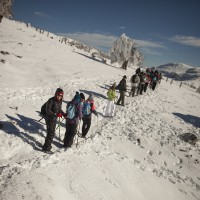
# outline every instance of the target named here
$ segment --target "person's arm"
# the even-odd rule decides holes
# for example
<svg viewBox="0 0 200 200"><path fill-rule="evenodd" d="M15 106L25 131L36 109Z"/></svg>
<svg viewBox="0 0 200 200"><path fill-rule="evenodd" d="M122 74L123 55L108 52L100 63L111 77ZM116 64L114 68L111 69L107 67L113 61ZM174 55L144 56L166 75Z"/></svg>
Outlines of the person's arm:
<svg viewBox="0 0 200 200"><path fill-rule="evenodd" d="M77 107L78 107L77 117L80 121L81 120L83 116L82 115L82 106L78 105Z"/></svg>
<svg viewBox="0 0 200 200"><path fill-rule="evenodd" d="M52 109L53 104L53 100L51 99L49 99L46 106L46 112L48 116L54 117L55 116L55 112L54 114L51 109Z"/></svg>
<svg viewBox="0 0 200 200"><path fill-rule="evenodd" d="M94 103L91 103L91 112L94 113L98 118L98 114L94 105Z"/></svg>

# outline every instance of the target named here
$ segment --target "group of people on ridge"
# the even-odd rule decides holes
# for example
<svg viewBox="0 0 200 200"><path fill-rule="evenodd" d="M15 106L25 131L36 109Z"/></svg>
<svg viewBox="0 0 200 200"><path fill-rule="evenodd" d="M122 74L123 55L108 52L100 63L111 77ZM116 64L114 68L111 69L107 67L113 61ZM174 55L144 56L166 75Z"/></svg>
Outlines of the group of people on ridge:
<svg viewBox="0 0 200 200"><path fill-rule="evenodd" d="M69 102L67 103L66 112L66 113L62 111L62 102L64 93L62 89L58 88L56 91L54 96L48 100L45 106L46 113L44 117L46 122L47 130L47 135L42 150L43 151L48 153L51 152L51 146L55 133L57 119L60 118L64 117L66 120L66 130L65 134L63 147L66 148L70 147L73 143L74 138L77 132L78 127L80 124L79 122L82 118L83 122L82 129L82 133L81 137L85 137L89 130L91 125L91 121L92 113L94 113L98 118L98 114L96 111L94 103L94 95L91 93L86 101L85 97L83 93L76 92L76 94L73 99Z"/></svg>
<svg viewBox="0 0 200 200"><path fill-rule="evenodd" d="M42 151L47 152L51 152L51 146L55 133L57 119L63 117L66 119L66 130L65 134L63 147L67 148L72 146L74 138L80 125L80 120L83 121L81 137L85 137L89 130L91 125L92 113L94 113L98 118L98 114L94 102L94 96L92 92L86 100L83 93L76 92L75 96L71 101L67 103L66 113L62 111L62 102L64 93L62 89L58 88L55 93L54 97L50 98L44 105L45 113L45 118L47 129L47 135L43 146ZM148 68L146 71L142 71L139 67L135 74L130 78L131 83L131 87L130 96L135 96L135 94L143 94L143 92L146 92L148 85L153 90L155 90L157 83L161 81L162 75L157 71ZM105 108L104 115L106 117L113 117L115 112L116 105L125 106L125 98L127 90L126 75L124 75L122 79L117 86L115 82L107 92L107 104ZM119 90L120 96L115 104L116 96L116 90Z"/></svg>

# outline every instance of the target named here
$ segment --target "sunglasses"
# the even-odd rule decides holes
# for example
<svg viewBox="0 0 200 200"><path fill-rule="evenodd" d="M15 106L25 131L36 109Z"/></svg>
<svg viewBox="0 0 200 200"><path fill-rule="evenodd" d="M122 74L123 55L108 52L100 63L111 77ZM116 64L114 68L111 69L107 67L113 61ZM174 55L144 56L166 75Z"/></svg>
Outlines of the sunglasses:
<svg viewBox="0 0 200 200"><path fill-rule="evenodd" d="M59 94L56 96L63 97L63 95Z"/></svg>

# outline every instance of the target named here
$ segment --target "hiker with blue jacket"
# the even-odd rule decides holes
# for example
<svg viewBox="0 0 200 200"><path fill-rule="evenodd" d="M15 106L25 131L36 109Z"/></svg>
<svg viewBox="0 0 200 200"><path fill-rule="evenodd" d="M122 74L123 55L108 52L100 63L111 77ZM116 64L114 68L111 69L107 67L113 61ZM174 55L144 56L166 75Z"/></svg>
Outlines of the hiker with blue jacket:
<svg viewBox="0 0 200 200"><path fill-rule="evenodd" d="M58 88L55 93L54 97L51 98L44 104L45 108L45 118L47 130L47 134L44 145L43 146L42 151L47 153L51 153L51 146L53 139L55 135L55 130L57 119L58 118L63 117L61 116L65 117L66 115L62 110L62 102L64 93L62 89L60 88Z"/></svg>
<svg viewBox="0 0 200 200"><path fill-rule="evenodd" d="M120 93L120 96L116 104L119 105L125 106L124 101L125 101L125 97L127 89L126 80L127 78L125 74L123 77L123 78L117 86L116 89L118 89ZM122 102L122 104L119 103Z"/></svg>
<svg viewBox="0 0 200 200"><path fill-rule="evenodd" d="M72 100L73 101L68 102L66 112L66 130L64 139L64 143L63 147L66 148L71 147L73 143L74 138L77 132L77 128L80 120L81 120L82 116L82 112L81 99L79 92L76 92L76 94Z"/></svg>
<svg viewBox="0 0 200 200"><path fill-rule="evenodd" d="M92 117L92 113L96 115L98 118L98 113L96 112L96 108L94 102L94 97L93 93L91 93L86 101L83 102L82 112L83 116L82 118L83 122L82 129L82 137L85 138L90 128L91 124Z"/></svg>

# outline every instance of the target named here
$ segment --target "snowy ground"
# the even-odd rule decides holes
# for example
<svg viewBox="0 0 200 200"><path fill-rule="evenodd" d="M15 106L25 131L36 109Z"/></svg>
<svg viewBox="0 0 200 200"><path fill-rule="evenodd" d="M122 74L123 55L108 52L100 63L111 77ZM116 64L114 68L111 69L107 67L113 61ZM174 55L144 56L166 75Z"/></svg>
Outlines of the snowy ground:
<svg viewBox="0 0 200 200"><path fill-rule="evenodd" d="M31 27L27 28L24 24L4 19L0 26L0 51L7 51L9 55L0 54L0 60L5 59L5 63L0 62L0 105L1 109L0 116L0 122L3 126L0 131L0 200L22 199L61 200L67 199L74 200L80 199L85 200L148 200L200 200L200 146L199 142L194 145L185 142L178 137L184 133L194 133L200 138L200 95L187 86L179 88L179 84L172 84L164 80L154 92L148 90L146 94L132 98L126 97L126 107L116 107L116 115L112 118L103 118L103 111L106 104L106 87L116 81L118 83L125 74L130 78L134 70L123 71L116 66L106 65L91 59L89 54L64 44L59 43L59 38L51 33L52 39L45 34L41 34ZM84 92L86 96L92 91L95 95L95 100L99 118L93 116L91 129L88 135L93 137L86 140L80 139L76 140L72 148L64 151L60 142L58 129L53 144L54 155L43 154L40 150L46 136L45 125L36 121L40 119L37 112L45 101L53 95L57 87L62 87L65 91L63 106L63 111L67 101L71 100L77 90ZM65 126L63 121L60 135L62 140L64 136Z"/></svg>

